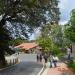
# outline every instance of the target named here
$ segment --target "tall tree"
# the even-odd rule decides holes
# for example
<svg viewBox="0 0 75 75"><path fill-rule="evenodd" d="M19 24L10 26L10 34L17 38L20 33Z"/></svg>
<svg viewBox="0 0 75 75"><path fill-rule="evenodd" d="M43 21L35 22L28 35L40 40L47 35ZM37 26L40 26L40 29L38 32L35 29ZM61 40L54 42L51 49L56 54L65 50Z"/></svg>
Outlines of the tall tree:
<svg viewBox="0 0 75 75"><path fill-rule="evenodd" d="M73 42L75 42L75 10L74 8L71 12L70 20L69 21L65 26L65 34L68 39Z"/></svg>
<svg viewBox="0 0 75 75"><path fill-rule="evenodd" d="M52 51L53 53L57 54L57 55L61 52L59 48L62 47L62 42L63 40L62 35L63 37L62 30L62 29L60 25L55 24L51 25L52 24L47 24L47 25L42 27L41 31L41 35L40 36L37 40L37 41L39 44L43 49L44 50L48 51Z"/></svg>
<svg viewBox="0 0 75 75"><path fill-rule="evenodd" d="M55 24L51 26L51 35L49 36L52 36L53 42L59 46L61 47L62 46L63 38L62 28L61 25L59 25Z"/></svg>
<svg viewBox="0 0 75 75"><path fill-rule="evenodd" d="M47 51L47 52L51 50L52 49L51 46L52 41L51 40L49 37L43 38L44 37L40 37L36 40L37 44L38 42L41 47L42 47L43 51Z"/></svg>
<svg viewBox="0 0 75 75"><path fill-rule="evenodd" d="M63 37L62 29L61 25L56 24L50 25L52 24L47 24L47 25L42 27L41 32L42 37L46 37L44 38L50 37L54 43L58 45L58 46L62 46L62 43L61 43L63 40L62 36Z"/></svg>
<svg viewBox="0 0 75 75"><path fill-rule="evenodd" d="M26 39L18 38L14 39L13 38L10 42L9 40L9 44L12 46L16 46L26 42L30 42Z"/></svg>
<svg viewBox="0 0 75 75"><path fill-rule="evenodd" d="M60 13L58 11L59 9L57 7L58 3L58 1L56 0L0 0L0 13L1 17L0 24L0 63L5 64L4 52L8 50L9 50L9 46L8 48L9 44L8 42L10 39L10 35L9 37L10 33L7 31L6 26L6 22L10 22L11 24L18 23L25 24L26 27L29 27L29 31L31 32L33 28L40 26L42 24L44 24L48 22L49 21L52 21L53 20L53 21L58 22L59 18L58 14ZM27 32L25 32L25 36L27 36ZM55 13L56 13L55 16L54 16L54 14ZM52 16L52 18L53 19L51 20L51 18ZM57 11L56 9L57 9L58 9Z"/></svg>

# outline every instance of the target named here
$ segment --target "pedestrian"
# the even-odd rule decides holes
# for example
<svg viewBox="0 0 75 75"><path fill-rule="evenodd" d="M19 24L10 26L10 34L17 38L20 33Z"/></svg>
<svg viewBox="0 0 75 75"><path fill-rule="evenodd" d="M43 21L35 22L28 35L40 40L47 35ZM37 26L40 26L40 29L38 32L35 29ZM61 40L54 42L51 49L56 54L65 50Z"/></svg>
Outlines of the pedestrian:
<svg viewBox="0 0 75 75"><path fill-rule="evenodd" d="M57 64L58 58L55 54L53 57L53 61L54 67L57 67Z"/></svg>
<svg viewBox="0 0 75 75"><path fill-rule="evenodd" d="M71 50L68 46L67 49L68 60L72 59L71 58Z"/></svg>
<svg viewBox="0 0 75 75"><path fill-rule="evenodd" d="M45 63L47 63L47 58L48 58L46 53L45 52L44 57Z"/></svg>
<svg viewBox="0 0 75 75"><path fill-rule="evenodd" d="M41 53L39 58L41 63L42 59L42 54Z"/></svg>
<svg viewBox="0 0 75 75"><path fill-rule="evenodd" d="M37 61L40 62L40 54L37 54Z"/></svg>
<svg viewBox="0 0 75 75"><path fill-rule="evenodd" d="M44 68L45 66L45 60L43 55L42 57L42 62Z"/></svg>
<svg viewBox="0 0 75 75"><path fill-rule="evenodd" d="M53 61L53 55L50 55L49 62L50 60L50 69L52 67Z"/></svg>
<svg viewBox="0 0 75 75"><path fill-rule="evenodd" d="M70 44L70 49L72 54L72 44Z"/></svg>

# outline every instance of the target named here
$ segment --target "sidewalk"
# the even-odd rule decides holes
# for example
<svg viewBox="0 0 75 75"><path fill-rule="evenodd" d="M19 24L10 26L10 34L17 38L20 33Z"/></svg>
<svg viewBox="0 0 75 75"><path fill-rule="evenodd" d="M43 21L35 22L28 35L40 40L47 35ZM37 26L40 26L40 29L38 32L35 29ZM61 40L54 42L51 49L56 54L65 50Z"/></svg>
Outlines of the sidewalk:
<svg viewBox="0 0 75 75"><path fill-rule="evenodd" d="M68 75L73 75L73 72L72 74L71 70L68 69L66 64L64 63L58 63L56 68L49 68L49 67L45 69L45 70L42 75L62 75L63 72L68 72L70 74ZM65 74L64 73L64 75L65 75ZM66 73L66 75L67 75L67 74Z"/></svg>

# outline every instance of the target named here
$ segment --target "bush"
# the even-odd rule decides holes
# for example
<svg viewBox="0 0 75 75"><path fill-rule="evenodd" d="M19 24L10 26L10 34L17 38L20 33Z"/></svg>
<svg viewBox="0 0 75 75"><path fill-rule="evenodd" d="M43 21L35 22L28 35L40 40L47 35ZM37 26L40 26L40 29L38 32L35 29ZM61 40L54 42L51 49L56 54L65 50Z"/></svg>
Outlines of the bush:
<svg viewBox="0 0 75 75"><path fill-rule="evenodd" d="M61 52L61 51L58 46L54 45L53 48L53 53L57 55L58 56Z"/></svg>
<svg viewBox="0 0 75 75"><path fill-rule="evenodd" d="M75 62L72 60L68 62L68 67L74 70L75 72Z"/></svg>
<svg viewBox="0 0 75 75"><path fill-rule="evenodd" d="M59 59L60 58L63 57L65 53L62 52L58 54Z"/></svg>

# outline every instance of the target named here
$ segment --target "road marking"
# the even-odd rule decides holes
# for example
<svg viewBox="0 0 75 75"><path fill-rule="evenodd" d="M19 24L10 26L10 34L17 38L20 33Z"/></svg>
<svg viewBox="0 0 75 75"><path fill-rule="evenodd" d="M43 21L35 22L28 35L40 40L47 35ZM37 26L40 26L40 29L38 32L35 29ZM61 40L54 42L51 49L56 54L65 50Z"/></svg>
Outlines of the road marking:
<svg viewBox="0 0 75 75"><path fill-rule="evenodd" d="M41 75L42 71L43 73L44 67L42 67L42 68L38 74L39 75Z"/></svg>
<svg viewBox="0 0 75 75"><path fill-rule="evenodd" d="M47 75L49 68L46 68L44 72L43 71L42 75Z"/></svg>

